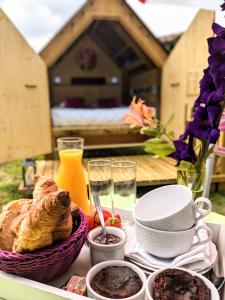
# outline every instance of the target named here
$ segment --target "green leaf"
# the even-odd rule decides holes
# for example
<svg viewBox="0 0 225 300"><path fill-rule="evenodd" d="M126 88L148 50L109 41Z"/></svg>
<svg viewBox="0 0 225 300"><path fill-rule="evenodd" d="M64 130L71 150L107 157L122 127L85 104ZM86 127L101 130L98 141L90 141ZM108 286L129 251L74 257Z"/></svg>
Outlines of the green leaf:
<svg viewBox="0 0 225 300"><path fill-rule="evenodd" d="M152 128L144 127L141 129L141 133L147 135L152 136L150 137L155 137L159 135L160 131L161 130L157 127L158 128Z"/></svg>
<svg viewBox="0 0 225 300"><path fill-rule="evenodd" d="M168 133L167 131L167 136L171 138L172 139L176 138L175 137L175 135L174 131L169 131Z"/></svg>
<svg viewBox="0 0 225 300"><path fill-rule="evenodd" d="M161 138L153 138L144 142L144 147L145 151L152 155L159 157L165 157L174 152L175 150L175 148L170 143L165 140Z"/></svg>

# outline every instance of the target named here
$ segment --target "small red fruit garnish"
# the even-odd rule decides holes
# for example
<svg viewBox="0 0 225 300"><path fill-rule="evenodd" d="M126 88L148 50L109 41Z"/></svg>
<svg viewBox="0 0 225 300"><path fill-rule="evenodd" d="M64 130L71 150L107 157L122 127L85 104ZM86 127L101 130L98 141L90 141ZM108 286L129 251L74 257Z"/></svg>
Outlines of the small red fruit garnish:
<svg viewBox="0 0 225 300"><path fill-rule="evenodd" d="M101 210L103 211L103 216L105 221L109 218L113 217L112 216L112 215L109 211L105 210ZM96 212L94 216L95 224L100 225L101 225L101 224L98 213Z"/></svg>
<svg viewBox="0 0 225 300"><path fill-rule="evenodd" d="M115 216L107 219L106 222L106 226L111 226L121 228L121 221L120 217L116 217L116 214Z"/></svg>
<svg viewBox="0 0 225 300"><path fill-rule="evenodd" d="M88 217L87 215L88 225L88 232L94 228L95 228L94 216L93 215L89 215Z"/></svg>

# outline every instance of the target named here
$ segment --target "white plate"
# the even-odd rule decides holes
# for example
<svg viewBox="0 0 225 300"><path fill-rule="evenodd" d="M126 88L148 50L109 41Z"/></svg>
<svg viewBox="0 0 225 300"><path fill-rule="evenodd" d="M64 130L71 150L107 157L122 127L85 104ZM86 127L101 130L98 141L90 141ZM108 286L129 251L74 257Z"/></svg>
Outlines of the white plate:
<svg viewBox="0 0 225 300"><path fill-rule="evenodd" d="M181 267L183 267L199 273L201 274L205 274L206 273L212 268L215 263L217 259L217 253L216 246L212 243L210 243L210 258L209 256L210 265L206 268L199 269L195 268L195 263L193 263L189 266L187 265ZM164 268L176 267L168 264L168 258L167 261L167 265L160 267L157 269L148 265L146 265L133 258L126 256L126 258L143 269L149 272L149 271L152 272L156 271L160 268ZM197 260L196 264L199 263ZM160 261L160 258L156 258L159 259Z"/></svg>
<svg viewBox="0 0 225 300"><path fill-rule="evenodd" d="M149 275L156 271L158 271L158 269L155 269L148 266L144 265L141 263L133 259L126 257L127 260L133 263L141 268L145 273ZM213 267L213 265L209 266L208 268L200 270L194 271L196 272L203 275L204 274L211 270ZM169 266L168 268L170 268Z"/></svg>

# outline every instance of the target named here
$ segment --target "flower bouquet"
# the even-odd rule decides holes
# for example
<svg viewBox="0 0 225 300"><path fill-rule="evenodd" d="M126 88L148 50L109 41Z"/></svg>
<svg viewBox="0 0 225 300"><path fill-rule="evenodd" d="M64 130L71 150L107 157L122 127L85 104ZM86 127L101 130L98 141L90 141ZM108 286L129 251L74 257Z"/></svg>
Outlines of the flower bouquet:
<svg viewBox="0 0 225 300"><path fill-rule="evenodd" d="M155 156L159 157L168 156L173 158L177 161L178 173L178 183L187 185L191 188L193 192L198 192L202 190L203 184L205 166L206 160L213 151L216 143L220 135L220 122L225 105L225 28L215 23L212 26L215 36L208 39L208 47L209 51L208 66L204 71L204 75L200 82L200 93L194 104L193 111L192 121L188 123L185 132L180 136L178 140L174 140L174 136L173 132L167 130L168 124L173 120L172 116L166 125L162 125L156 117L154 108L146 106L143 100L134 98L130 106L130 111L124 117L124 122L134 127L139 127L141 133L152 137L144 143L145 151ZM221 7L225 10L225 2Z"/></svg>

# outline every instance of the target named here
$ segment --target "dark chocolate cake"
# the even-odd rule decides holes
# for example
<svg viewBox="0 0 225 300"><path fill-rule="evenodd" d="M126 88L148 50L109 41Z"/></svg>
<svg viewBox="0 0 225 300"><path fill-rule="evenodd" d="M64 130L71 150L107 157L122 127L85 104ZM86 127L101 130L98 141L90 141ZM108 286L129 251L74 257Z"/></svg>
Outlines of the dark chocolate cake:
<svg viewBox="0 0 225 300"><path fill-rule="evenodd" d="M211 292L210 290L203 281L203 280L196 276L193 276L189 273L181 270L173 269L167 269L162 272L155 277L153 288L153 299L156 300L211 300Z"/></svg>
<svg viewBox="0 0 225 300"><path fill-rule="evenodd" d="M91 283L91 286L94 291L100 295L104 296L109 298L116 299L126 298L136 294L141 290L143 284L137 273L130 268L125 266L124 267L116 266L111 266L103 269L95 275Z"/></svg>

